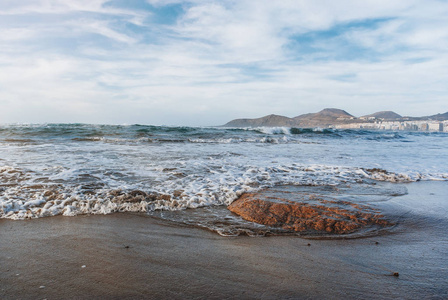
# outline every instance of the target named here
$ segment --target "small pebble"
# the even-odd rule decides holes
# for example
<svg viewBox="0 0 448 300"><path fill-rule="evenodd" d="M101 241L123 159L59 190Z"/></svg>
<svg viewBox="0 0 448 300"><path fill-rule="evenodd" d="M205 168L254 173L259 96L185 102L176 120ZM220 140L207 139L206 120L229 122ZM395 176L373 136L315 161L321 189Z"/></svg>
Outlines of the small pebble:
<svg viewBox="0 0 448 300"><path fill-rule="evenodd" d="M394 272L393 275L393 276L398 277L399 277L399 273L398 272Z"/></svg>
<svg viewBox="0 0 448 300"><path fill-rule="evenodd" d="M375 242L376 245L380 244L378 243L380 242Z"/></svg>
<svg viewBox="0 0 448 300"><path fill-rule="evenodd" d="M126 249L131 248L129 246L125 246Z"/></svg>
<svg viewBox="0 0 448 300"><path fill-rule="evenodd" d="M311 246L310 242L309 244L308 242L307 246Z"/></svg>
<svg viewBox="0 0 448 300"><path fill-rule="evenodd" d="M82 268L86 268L86 265L82 265L81 269Z"/></svg>
<svg viewBox="0 0 448 300"><path fill-rule="evenodd" d="M46 287L45 286L41 286L38 288L42 289Z"/></svg>

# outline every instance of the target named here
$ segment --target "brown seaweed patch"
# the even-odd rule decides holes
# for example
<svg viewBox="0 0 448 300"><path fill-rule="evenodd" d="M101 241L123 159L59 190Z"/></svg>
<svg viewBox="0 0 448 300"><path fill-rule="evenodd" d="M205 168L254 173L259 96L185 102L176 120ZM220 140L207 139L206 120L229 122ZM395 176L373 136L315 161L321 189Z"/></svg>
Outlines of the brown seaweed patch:
<svg viewBox="0 0 448 300"><path fill-rule="evenodd" d="M366 227L377 226L384 227L394 225L388 221L377 211L365 205L355 204L348 201L338 201L319 198L312 196L308 198L314 200L310 203L304 202L302 198L300 202L289 199L282 199L282 197L265 197L263 191L256 193L247 193L243 195L238 199L228 206L229 210L247 220L256 223L296 232L313 231L332 234L345 234L353 232Z"/></svg>
<svg viewBox="0 0 448 300"><path fill-rule="evenodd" d="M113 190L108 193L109 198L112 202L121 203L135 203L144 201L147 202L153 202L158 200L171 201L172 198L171 195L152 192L148 193L140 190L135 190L127 192L120 190Z"/></svg>
<svg viewBox="0 0 448 300"><path fill-rule="evenodd" d="M378 168L372 168L368 169L362 169L370 173L377 173L388 174L390 173L386 170Z"/></svg>

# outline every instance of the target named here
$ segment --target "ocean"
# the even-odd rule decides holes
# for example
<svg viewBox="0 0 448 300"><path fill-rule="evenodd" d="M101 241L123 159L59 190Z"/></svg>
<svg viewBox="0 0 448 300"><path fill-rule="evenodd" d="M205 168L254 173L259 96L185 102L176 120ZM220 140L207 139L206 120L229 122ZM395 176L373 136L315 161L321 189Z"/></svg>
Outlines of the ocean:
<svg viewBox="0 0 448 300"><path fill-rule="evenodd" d="M423 132L282 128L173 127L167 126L126 125L51 124L0 125L0 218L21 219L48 217L57 215L72 216L84 214L108 214L116 212L132 212L145 213L172 221L207 228L224 235L253 234L270 230L260 225L245 221L224 209L242 194L280 186L295 187L296 191L331 196L328 187L344 187L338 199L378 203L406 194L406 184L418 181L448 181L448 133Z"/></svg>

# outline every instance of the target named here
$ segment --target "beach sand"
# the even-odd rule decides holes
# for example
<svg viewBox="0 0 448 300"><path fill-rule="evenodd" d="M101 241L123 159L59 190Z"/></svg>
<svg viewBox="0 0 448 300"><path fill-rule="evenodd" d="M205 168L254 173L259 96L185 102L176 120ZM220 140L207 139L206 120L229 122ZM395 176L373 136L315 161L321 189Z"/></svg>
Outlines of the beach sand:
<svg viewBox="0 0 448 300"><path fill-rule="evenodd" d="M21 221L0 220L0 299L186 299L219 299L234 298L245 299L330 298L334 299L367 298L448 299L448 245L447 222L448 208L446 196L448 182L418 182L407 185L410 194L387 201L392 213L396 212L399 224L389 233L367 238L328 240L304 239L291 236L261 237L223 237L203 229L181 226L144 215L132 214L94 215L71 217L60 216ZM400 276L392 276L395 271Z"/></svg>

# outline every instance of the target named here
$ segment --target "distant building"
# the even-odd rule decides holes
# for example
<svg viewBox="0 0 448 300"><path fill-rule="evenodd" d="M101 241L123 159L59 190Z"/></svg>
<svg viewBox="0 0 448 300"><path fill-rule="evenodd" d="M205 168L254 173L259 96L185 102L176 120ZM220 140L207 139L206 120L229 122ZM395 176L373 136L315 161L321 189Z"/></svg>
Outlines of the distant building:
<svg viewBox="0 0 448 300"><path fill-rule="evenodd" d="M351 123L345 124L341 124L333 125L332 128L347 129L371 129L375 130L412 131L433 131L442 132L440 131L448 132L448 120L443 122L437 121L423 121L419 120L413 121L381 121L380 119L376 119L375 122Z"/></svg>
<svg viewBox="0 0 448 300"><path fill-rule="evenodd" d="M443 131L443 123L442 123L436 122L438 123L431 123L427 124L428 126L428 131Z"/></svg>

